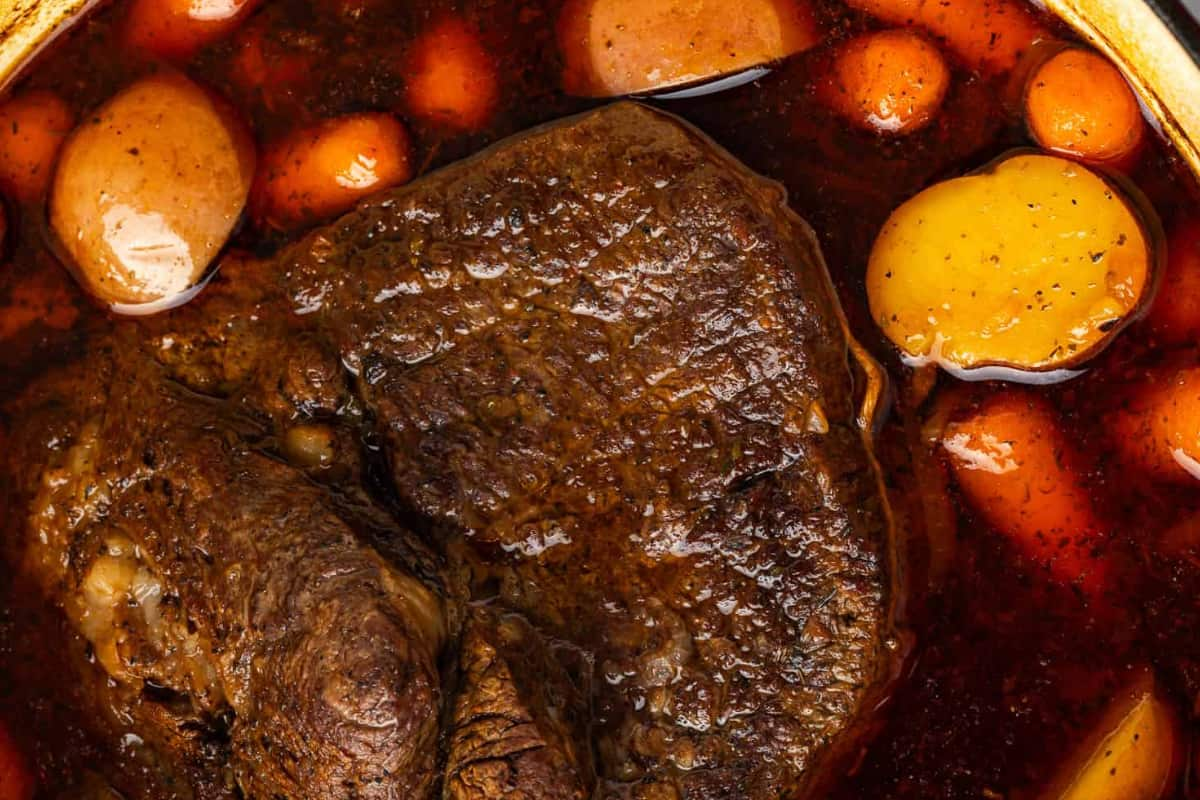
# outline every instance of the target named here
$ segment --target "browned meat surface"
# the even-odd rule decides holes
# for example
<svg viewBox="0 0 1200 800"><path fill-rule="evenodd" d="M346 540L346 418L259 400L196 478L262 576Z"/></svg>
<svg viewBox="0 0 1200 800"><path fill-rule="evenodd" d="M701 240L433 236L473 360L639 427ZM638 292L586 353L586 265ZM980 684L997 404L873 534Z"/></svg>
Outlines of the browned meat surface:
<svg viewBox="0 0 1200 800"><path fill-rule="evenodd" d="M369 511L340 508L292 468L246 449L242 440L253 431L166 383L154 363L122 356L137 347L122 336L93 348L86 363L42 382L32 400L18 409L26 435L18 437L6 460L28 469L16 491L27 504L30 528L20 563L59 603L85 641L106 681L97 681L93 713L112 715L107 724L145 741L146 757L166 759L178 777L205 770L181 796L210 797L225 784L255 798L406 798L427 795L434 783L441 694L437 657L447 633L441 599L431 586L363 544L384 523L395 538L408 535Z"/></svg>
<svg viewBox="0 0 1200 800"><path fill-rule="evenodd" d="M126 491L101 508L81 499L78 513L97 521L65 531L39 570L67 549L97 552L108 527L119 523L181 599L174 613L236 657L203 658L218 679L178 685L191 663L125 671L166 685L206 713L229 706L232 774L248 797L419 797L439 774L447 797L619 797L705 800L801 796L842 753L894 668L893 569L887 520L874 463L859 425L849 343L811 231L787 209L780 188L753 175L692 128L641 106L621 104L527 134L371 202L269 262L234 262L201 300L169 316L124 326L128 356L105 381L74 372L75 393L139 381L105 401L124 405L98 429L106 480L126 487L170 479L176 500ZM309 419L330 421L343 433L360 429L368 463L384 463L384 503L425 536L493 613L477 612L451 648L457 648L457 694L443 714L443 762L434 770L429 738L440 697L432 662L440 641L415 568L402 557L375 558L368 544L409 538L403 529L357 537L320 489L255 451ZM78 430L68 436L24 434L25 472L47 441L75 442ZM360 480L353 434L338 439L345 481ZM171 572L188 537L204 537L206 557ZM83 578L53 577L45 588L68 605ZM165 385L148 360L212 403ZM64 405L78 426L95 414L72 399ZM247 667L247 650L268 659L266 673ZM264 591L276 616L246 601ZM206 493L179 506L179 486ZM583 656L567 666L557 641ZM320 792L286 789L319 778ZM240 425L265 426L266 436L249 436ZM251 753L257 771L237 766Z"/></svg>
<svg viewBox="0 0 1200 800"><path fill-rule="evenodd" d="M573 650L557 653L523 619L513 614L497 615L477 609L464 629L461 647L461 686L450 725L444 796L448 800L484 800L501 797L513 800L582 800L592 796L594 785L587 734L586 676L582 688L559 660L562 655L574 666L591 666Z"/></svg>
<svg viewBox="0 0 1200 800"><path fill-rule="evenodd" d="M798 784L824 746L848 726L887 660L889 571L878 485L855 419L845 337L812 234L786 208L781 189L754 176L693 130L637 105L618 105L568 124L558 124L435 175L322 231L284 260L294 310L311 312L358 376L358 390L388 443L396 488L405 502L443 529L465 533L484 558L512 568L502 597L545 629L597 653L599 763L605 777L641 784L633 793L658 797L668 783L688 797L775 796Z"/></svg>

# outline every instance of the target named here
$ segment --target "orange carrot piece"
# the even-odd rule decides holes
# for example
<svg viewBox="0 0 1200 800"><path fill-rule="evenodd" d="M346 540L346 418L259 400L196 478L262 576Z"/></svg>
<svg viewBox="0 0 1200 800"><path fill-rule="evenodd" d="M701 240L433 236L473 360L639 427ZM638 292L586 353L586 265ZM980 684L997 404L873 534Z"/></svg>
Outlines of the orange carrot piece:
<svg viewBox="0 0 1200 800"><path fill-rule="evenodd" d="M1200 339L1200 217L1180 223L1170 234L1167 249L1167 264L1158 293L1150 310L1148 321L1150 328L1159 340L1169 344L1193 344Z"/></svg>
<svg viewBox="0 0 1200 800"><path fill-rule="evenodd" d="M313 59L309 53L299 48L288 46L277 40L267 36L266 27L255 20L240 31L235 40L230 68L230 77L242 93L254 94L269 111L279 111L285 97L305 80L313 68Z"/></svg>
<svg viewBox="0 0 1200 800"><path fill-rule="evenodd" d="M1134 389L1111 418L1109 427L1115 443L1127 461L1160 479L1187 483L1200 478L1200 366L1181 369L1167 369L1151 371L1145 376L1144 383Z"/></svg>
<svg viewBox="0 0 1200 800"><path fill-rule="evenodd" d="M261 223L285 229L335 215L352 207L359 199L388 187L404 183L412 177L409 137L400 122L386 113L362 113L326 120L296 132L270 147L260 166L252 196L254 215Z"/></svg>
<svg viewBox="0 0 1200 800"><path fill-rule="evenodd" d="M38 324L54 330L68 331L76 322L80 313L71 278L53 262L42 265L37 271L22 277L10 288L7 297L0 297L0 343L9 340L31 327Z"/></svg>
<svg viewBox="0 0 1200 800"><path fill-rule="evenodd" d="M0 723L0 800L31 800L35 790L35 780L24 758L16 746L6 728Z"/></svg>
<svg viewBox="0 0 1200 800"><path fill-rule="evenodd" d="M42 197L48 184L59 149L74 123L74 115L64 100L49 91L36 90L14 96L0 106L0 187L22 202L32 202Z"/></svg>
<svg viewBox="0 0 1200 800"><path fill-rule="evenodd" d="M1047 36L1046 30L1019 0L847 0L849 5L867 13L890 25L922 27L943 41L950 51L970 67L991 74L1007 72L1015 66L1023 53L1037 41Z"/></svg>
<svg viewBox="0 0 1200 800"><path fill-rule="evenodd" d="M406 71L408 79L406 101L411 113L434 125L465 131L474 131L484 126L494 112L498 101L499 85L497 66L493 58L484 48L477 32L459 18L451 17L439 22L422 34L414 44L406 59Z"/></svg>
<svg viewBox="0 0 1200 800"><path fill-rule="evenodd" d="M1034 69L1028 80L1024 101L1026 122L1032 136L1041 147L1091 162L1128 166L1146 137L1146 126L1135 96L1118 69L1101 55L1078 47L1067 47L1049 58Z"/></svg>
<svg viewBox="0 0 1200 800"><path fill-rule="evenodd" d="M257 0L132 0L124 22L124 39L129 46L168 60L187 60L202 48L227 36L245 19L257 4Z"/></svg>
<svg viewBox="0 0 1200 800"><path fill-rule="evenodd" d="M557 32L564 61L563 86L569 94L599 97L650 92L739 72L804 51L821 41L820 29L806 0L568 0L560 14Z"/></svg>
<svg viewBox="0 0 1200 800"><path fill-rule="evenodd" d="M939 110L950 83L950 72L939 50L918 33L903 29L893 29L863 34L839 45L834 55L828 73L817 82L817 96L847 121L862 129L896 135L909 134L927 125Z"/></svg>
<svg viewBox="0 0 1200 800"><path fill-rule="evenodd" d="M1022 391L1007 390L991 396L972 414L948 425L942 439L957 482L970 505L996 530L1028 557L1062 583L1075 584L1092 595L1104 584L1105 563L1096 551L1105 536L1083 481L1075 470L1074 459L1053 408L1042 398Z"/></svg>

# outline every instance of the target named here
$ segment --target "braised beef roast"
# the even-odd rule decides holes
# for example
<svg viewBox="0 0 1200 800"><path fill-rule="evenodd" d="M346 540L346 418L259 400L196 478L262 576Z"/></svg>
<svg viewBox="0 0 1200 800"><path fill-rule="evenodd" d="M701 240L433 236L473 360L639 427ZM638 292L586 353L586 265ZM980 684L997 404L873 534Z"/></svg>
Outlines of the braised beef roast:
<svg viewBox="0 0 1200 800"><path fill-rule="evenodd" d="M28 517L27 538L10 554L55 599L95 657L76 666L94 690L97 727L137 734L165 778L156 786L115 782L131 796L214 796L215 788L255 798L529 797L762 798L809 794L853 738L895 667L893 563L887 516L855 395L866 390L811 231L787 209L781 188L752 174L691 127L636 104L619 104L526 134L370 202L268 262L230 259L201 299L175 313L96 334L80 364L43 379L5 411L15 425L5 457L7 512ZM289 431L313 421L330 426L336 465L315 470L285 464Z"/></svg>
<svg viewBox="0 0 1200 800"><path fill-rule="evenodd" d="M16 436L7 457L10 462L40 465L22 476L30 536L21 565L60 603L95 657L80 669L96 671L94 712L107 724L136 733L169 768L171 778L196 784L177 796L218 797L227 783L251 798L425 797L436 783L438 723L443 696L437 660L448 631L433 559L405 543L405 555L386 560L367 543L385 530L393 540L410 536L375 512L338 502L293 469L246 447L253 431L163 379L160 368L145 359L124 356L137 347L120 335L92 349L85 363L42 381L20 415L31 436Z"/></svg>

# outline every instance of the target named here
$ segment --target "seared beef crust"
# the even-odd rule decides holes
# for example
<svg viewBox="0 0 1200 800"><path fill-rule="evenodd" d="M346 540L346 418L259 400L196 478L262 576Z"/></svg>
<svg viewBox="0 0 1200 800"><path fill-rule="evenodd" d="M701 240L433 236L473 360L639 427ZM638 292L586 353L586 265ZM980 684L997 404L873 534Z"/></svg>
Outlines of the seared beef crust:
<svg viewBox="0 0 1200 800"><path fill-rule="evenodd" d="M410 535L375 513L340 505L296 470L247 447L255 429L170 384L155 363L135 355L138 343L118 335L93 347L85 363L46 378L16 410L25 428L6 455L6 463L24 465L10 491L27 505L30 537L14 559L56 599L94 652L94 663L80 669L102 671L91 711L116 739L132 732L170 765L173 779L189 776L197 787L183 796L210 797L233 786L253 798L403 798L428 796L434 786L442 683L436 662L448 627L435 581L425 582L402 564L386 561L364 541L384 534L397 539ZM428 557L408 566L428 573ZM161 785L148 796L169 796Z"/></svg>
<svg viewBox="0 0 1200 800"><path fill-rule="evenodd" d="M250 724L301 725L304 736L254 752L269 776L236 773L248 797L269 797L276 787L328 775L319 797L419 796L438 789L448 798L493 796L690 798L795 797L809 790L854 732L894 668L893 567L886 509L859 412L852 347L811 230L788 210L781 188L754 175L687 124L627 102L533 131L367 203L268 262L232 261L201 299L171 315L120 326L132 354L113 370L149 374L133 419L102 433L112 481L181 469L171 478L208 487L249 475L245 488L207 494L207 516L158 505L128 523L216 537L210 563L172 574L201 635L227 635L233 618L250 650L288 641L270 680L238 684ZM502 610L473 616L460 640L448 624L456 695L444 711L440 767L433 770L426 711L442 702L432 664L441 644L411 612L407 587L425 584L330 515L321 490L256 451L233 421L246 418L269 438L301 420L325 419L360 436L388 478L383 503L407 521L390 536L413 541L412 528L447 560L446 574L465 575L475 599ZM395 723L393 731L345 748L304 750L305 768L290 760L305 742L347 741L338 719L367 722L375 712ZM361 695L350 707L308 715L312 695L351 685L330 674L349 663ZM269 597L296 597L278 619L222 606L277 582ZM584 685L568 676L545 642L568 642L594 666ZM538 685L586 686L587 697L547 702ZM129 442L156 442L161 463L146 474ZM190 418L199 406L219 408L198 429L156 409L163 404ZM292 492L315 511L283 516L276 505ZM430 582L453 619L460 599L438 579ZM220 578L236 564L249 582L226 592ZM363 779L380 775L395 794L365 794ZM165 376L211 401L159 385ZM317 537L318 548L299 547L301 529ZM172 563L169 550L150 550L156 562ZM267 520L265 539L248 533ZM528 620L507 632L503 619Z"/></svg>

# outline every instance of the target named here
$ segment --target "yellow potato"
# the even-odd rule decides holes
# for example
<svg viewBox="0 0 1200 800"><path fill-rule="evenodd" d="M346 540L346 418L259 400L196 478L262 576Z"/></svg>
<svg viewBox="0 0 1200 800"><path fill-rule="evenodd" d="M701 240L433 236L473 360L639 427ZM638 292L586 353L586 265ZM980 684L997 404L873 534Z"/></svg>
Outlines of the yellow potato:
<svg viewBox="0 0 1200 800"><path fill-rule="evenodd" d="M1176 777L1181 751L1180 736L1173 708L1158 695L1152 676L1144 672L1124 691L1114 698L1094 734L1086 739L1065 766L1044 796L1044 800L1157 800L1164 795Z"/></svg>
<svg viewBox="0 0 1200 800"><path fill-rule="evenodd" d="M223 103L181 75L166 73L143 78L123 90L85 118L63 148L50 199L50 221L80 281L90 293L119 311L151 310L185 296L196 285L232 232L244 208L254 172L254 148L249 134Z"/></svg>
<svg viewBox="0 0 1200 800"><path fill-rule="evenodd" d="M746 71L808 49L820 41L820 33L808 0L741 0L735 3L724 0L568 0L559 15L558 32L563 61L563 87L573 95L601 97L658 91Z"/></svg>
<svg viewBox="0 0 1200 800"><path fill-rule="evenodd" d="M1148 222L1121 191L1082 165L1056 156L1022 153L999 160L981 172L935 184L904 203L888 218L871 251L866 282L872 315L889 339L914 363L934 362L963 377L992 377L997 371L968 372L979 367L1009 367L1009 377L1031 379L1078 364L1102 349L1149 302L1156 274L1156 253Z"/></svg>

